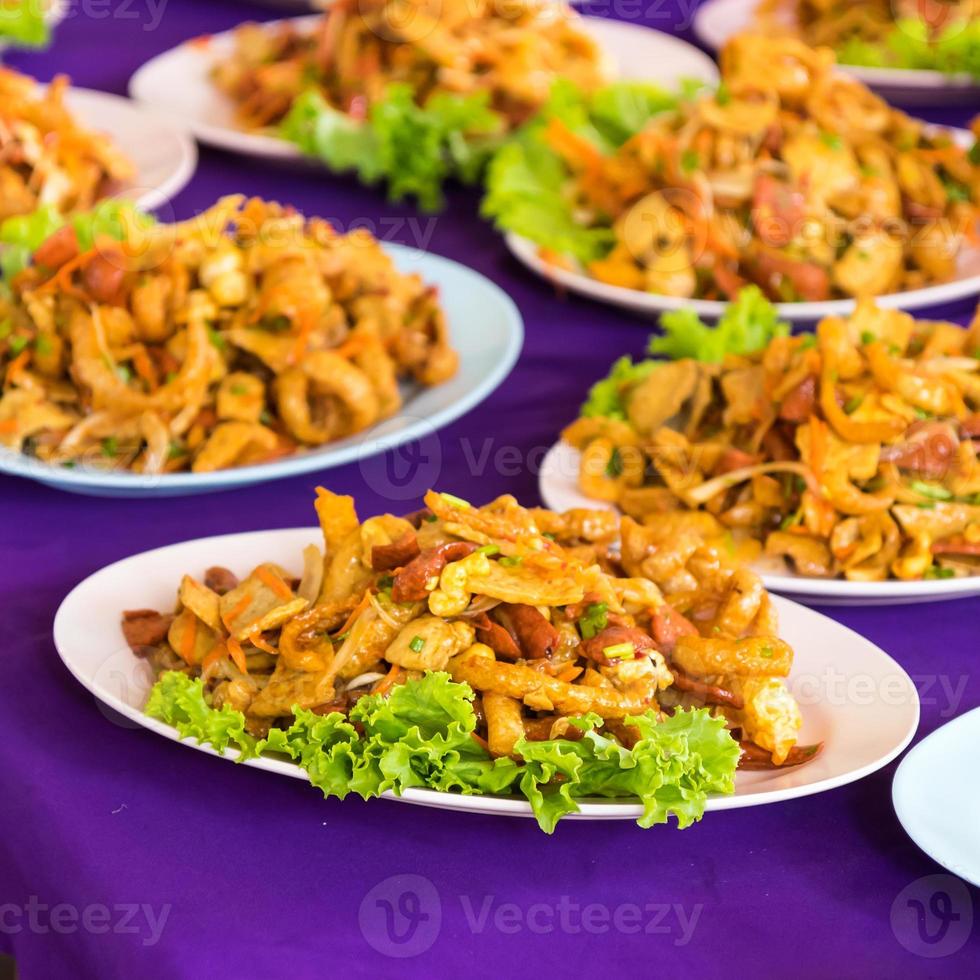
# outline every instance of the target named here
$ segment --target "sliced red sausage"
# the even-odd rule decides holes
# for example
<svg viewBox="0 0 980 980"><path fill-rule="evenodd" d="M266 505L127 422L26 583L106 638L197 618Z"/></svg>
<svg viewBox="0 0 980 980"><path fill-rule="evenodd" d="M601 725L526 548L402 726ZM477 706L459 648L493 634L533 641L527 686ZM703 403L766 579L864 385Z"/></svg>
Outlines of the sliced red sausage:
<svg viewBox="0 0 980 980"><path fill-rule="evenodd" d="M127 643L133 651L137 652L140 647L154 646L161 643L166 639L168 631L174 617L154 610L141 609L124 611L122 623L122 630Z"/></svg>
<svg viewBox="0 0 980 980"><path fill-rule="evenodd" d="M471 542L459 541L448 543L423 551L395 575L392 588L392 598L397 602L421 601L427 598L431 590L426 586L431 580L439 576L447 564L464 558L476 550L477 546Z"/></svg>
<svg viewBox="0 0 980 980"><path fill-rule="evenodd" d="M372 568L376 571L384 571L393 570L405 566L421 554L415 533L407 530L398 540L385 545L373 546L371 558Z"/></svg>

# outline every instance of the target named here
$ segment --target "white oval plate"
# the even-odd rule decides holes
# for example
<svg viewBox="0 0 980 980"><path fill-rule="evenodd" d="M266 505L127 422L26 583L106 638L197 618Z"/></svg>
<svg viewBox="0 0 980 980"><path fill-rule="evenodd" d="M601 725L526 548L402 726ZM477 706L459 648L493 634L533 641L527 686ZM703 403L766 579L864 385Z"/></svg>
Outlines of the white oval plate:
<svg viewBox="0 0 980 980"><path fill-rule="evenodd" d="M975 103L980 97L980 83L968 75L950 75L938 71L854 66L841 64L841 69L894 102L923 105L948 105L952 103ZM707 0L697 10L693 24L695 34L705 46L716 52L734 35L750 27L755 3L750 0Z"/></svg>
<svg viewBox="0 0 980 980"><path fill-rule="evenodd" d="M184 128L161 114L136 105L128 99L100 91L70 87L65 100L73 115L87 128L106 134L136 166L136 177L113 191L113 197L132 201L143 210L156 209L173 197L189 182L197 166L197 148L195 142Z"/></svg>
<svg viewBox="0 0 980 980"><path fill-rule="evenodd" d="M233 103L212 84L209 74L215 62L233 52L234 32L228 31L208 38L188 41L148 61L130 78L129 91L133 98L181 120L201 142L233 152L261 158L311 162L292 144L275 136L243 130L236 123ZM646 27L601 18L585 17L584 28L600 44L620 78L644 80L671 87L684 78L697 79L709 84L717 83L718 73L711 59L692 45ZM297 24L311 26L319 20L319 15L290 19ZM284 21L268 22L270 28Z"/></svg>
<svg viewBox="0 0 980 980"><path fill-rule="evenodd" d="M722 315L729 304L724 301L665 296L600 282L582 271L561 268L545 261L539 253L539 245L510 231L504 235L509 250L521 263L554 285L601 302L650 317L655 317L669 310L690 309L704 320L714 321ZM911 311L964 300L980 294L980 247L962 247L958 257L956 278L949 282L876 297L875 302L881 307ZM856 299L841 299L806 302L781 302L773 304L780 317L792 323L811 323L828 316L847 316L855 309ZM965 130L949 128L960 145L972 146L974 138Z"/></svg>
<svg viewBox="0 0 980 980"><path fill-rule="evenodd" d="M980 707L954 719L932 733L912 749L898 767L893 781L892 798L898 819L914 842L928 855L949 870L980 888L980 781L977 777L977 748L980 743Z"/></svg>
<svg viewBox="0 0 980 980"><path fill-rule="evenodd" d="M909 743L918 725L919 703L916 687L902 668L869 641L830 619L787 600L774 597L781 621L780 634L795 648L796 658L788 684L800 703L804 717L801 744L825 741L824 751L809 764L780 772L740 772L734 796L710 797L706 809L721 810L777 802L824 791L855 781L886 765ZM217 536L167 546L116 562L85 579L63 601L54 620L54 643L67 668L96 698L133 723L177 741L177 731L141 712L153 680L148 665L127 648L119 626L122 610L140 608L172 609L182 574L199 574L217 562L242 575L260 562L271 561L298 572L304 545L323 542L317 529L284 529ZM512 797L479 797L412 789L399 798L404 802L447 809L526 817L532 815L526 801ZM582 804L581 819L638 819L643 808L632 801L592 801ZM306 774L289 761L261 758L245 764L303 780ZM190 746L216 755L211 749L189 740Z"/></svg>
<svg viewBox="0 0 980 980"><path fill-rule="evenodd" d="M523 340L523 321L513 301L497 286L478 273L454 261L404 246L387 243L383 245L403 273L418 273L427 282L438 287L447 318L451 342L461 358L456 376L439 385L427 389L414 384L402 386L403 405L399 413L353 436L268 463L207 473L181 473L147 476L126 471L112 471L54 466L9 450L0 450L0 472L31 478L64 490L103 496L171 496L229 489L357 462L413 440L422 439L455 420L489 396L508 375L519 354Z"/></svg>
<svg viewBox="0 0 980 980"><path fill-rule="evenodd" d="M763 559L752 564L768 590L793 596L799 602L822 605L859 606L909 604L967 597L980 594L980 575L962 578L913 581L854 582L840 579L818 579L797 574L788 569L782 561ZM539 478L539 492L547 507L557 511L580 507L615 510L615 504L590 499L578 487L580 452L564 441L558 441L548 452L542 462Z"/></svg>

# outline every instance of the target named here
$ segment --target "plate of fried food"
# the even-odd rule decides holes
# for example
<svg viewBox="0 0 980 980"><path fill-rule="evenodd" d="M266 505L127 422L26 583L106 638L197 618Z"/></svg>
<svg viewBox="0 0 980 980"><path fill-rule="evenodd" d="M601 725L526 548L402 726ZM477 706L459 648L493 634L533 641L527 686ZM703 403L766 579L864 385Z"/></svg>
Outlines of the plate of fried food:
<svg viewBox="0 0 980 980"><path fill-rule="evenodd" d="M54 620L54 642L69 671L100 701L138 725L200 749L286 776L307 779L328 797L383 797L445 809L535 818L549 834L561 817L635 820L645 828L674 818L682 829L710 811L776 802L824 791L861 778L894 758L912 738L920 713L916 689L901 667L869 641L813 611L768 594L755 574L704 542L673 565L670 529L601 511L526 509L508 495L478 507L453 494L429 491L417 513L359 518L352 498L317 489L319 528L253 532L184 542L125 559L88 577L67 596ZM861 678L862 698L849 697L849 683Z"/></svg>
<svg viewBox="0 0 980 980"><path fill-rule="evenodd" d="M775 36L795 37L812 46L829 47L834 51L842 70L895 101L925 104L975 102L980 94L980 4L975 0L923 2L916 0L866 0L858 5L841 0L764 0L755 5L737 0L709 0L697 9L693 29L703 44L718 52L733 35L749 28Z"/></svg>
<svg viewBox="0 0 980 980"><path fill-rule="evenodd" d="M104 208L66 221L40 211L24 224L25 236L7 254L6 289L0 296L0 470L78 492L111 495L180 494L230 488L357 461L433 432L485 399L509 372L520 350L524 328L510 297L479 274L444 258L396 245L382 245L364 229L341 235L326 222L274 203L230 195L193 219L164 225L129 207Z"/></svg>
<svg viewBox="0 0 980 980"><path fill-rule="evenodd" d="M689 314L664 315L665 335L651 339L650 350L668 359L618 360L607 378L598 383L541 468L540 487L545 503L556 509L584 506L610 506L644 524L672 524L678 536L704 537L756 568L767 588L817 603L858 604L913 602L980 595L980 316L969 326L922 320L863 301L849 318L827 317L810 333L791 336L771 305L755 289L744 292L714 329Z"/></svg>
<svg viewBox="0 0 980 980"><path fill-rule="evenodd" d="M183 119L201 141L235 152L276 159L314 158L336 172L355 171L366 183L385 182L393 197L415 196L425 208L438 206L445 177L473 180L501 141L546 102L557 79L589 92L614 79L639 79L671 86L686 77L714 83L718 74L711 59L686 42L638 25L580 16L562 2L531 0L510 7L485 0L415 0L395 6L380 0L338 0L320 15L242 26L223 34L193 40L152 59L133 76L129 89L134 99Z"/></svg>
<svg viewBox="0 0 980 980"><path fill-rule="evenodd" d="M135 107L129 100L107 93L71 87L67 78L61 75L46 86L11 69L0 67L0 103L3 107L5 125L0 132L0 222L47 206L64 213L86 210L105 198L125 198L148 210L161 206L185 186L196 168L197 152L193 140L181 129L154 112Z"/></svg>
<svg viewBox="0 0 980 980"><path fill-rule="evenodd" d="M507 244L520 261L563 288L647 315L684 307L710 318L721 316L727 303L745 284L756 283L786 318L805 322L853 310L856 296L875 295L882 306L914 309L980 294L980 167L975 134L929 126L889 106L860 82L835 70L830 49L813 49L794 39L742 34L730 40L721 53L722 85L660 107L618 140L596 139L595 128L556 116L528 129L522 147L505 148L490 167L484 211L507 236Z"/></svg>

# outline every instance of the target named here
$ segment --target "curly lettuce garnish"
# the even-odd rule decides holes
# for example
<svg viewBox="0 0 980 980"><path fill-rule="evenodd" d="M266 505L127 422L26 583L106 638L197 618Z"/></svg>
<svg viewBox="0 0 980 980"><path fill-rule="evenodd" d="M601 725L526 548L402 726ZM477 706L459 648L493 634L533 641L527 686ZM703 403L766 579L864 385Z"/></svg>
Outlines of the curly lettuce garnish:
<svg viewBox="0 0 980 980"><path fill-rule="evenodd" d="M665 312L660 318L663 334L650 337L648 350L651 354L673 359L689 358L708 363L721 363L727 355L747 355L763 349L775 338L789 334L789 324L780 320L775 308L756 285L743 287L733 302L729 304L715 326L708 325L689 309ZM593 385L579 413L584 417L604 417L621 420L627 419L625 397L630 388L645 378L663 362L655 359L646 359L635 362L627 355L615 361L608 375Z"/></svg>
<svg viewBox="0 0 980 980"><path fill-rule="evenodd" d="M923 19L904 18L898 20L882 40L872 43L857 37L850 37L836 49L840 63L863 67L931 70L953 75L964 74L980 79L980 20L952 22L935 36Z"/></svg>
<svg viewBox="0 0 980 980"><path fill-rule="evenodd" d="M675 108L680 100L691 97L700 87L700 83L685 83L677 95L654 85L632 81L613 83L588 97L567 80L554 83L548 103L495 154L486 174L486 194L480 211L501 230L514 232L559 255L569 255L584 264L605 256L616 240L611 227L600 225L586 227L576 220L571 204L562 191L569 172L563 160L547 142L544 133L551 119L559 119L565 128L607 154L643 129L653 115Z"/></svg>
<svg viewBox="0 0 980 980"><path fill-rule="evenodd" d="M130 203L107 199L88 212L65 217L52 206L46 205L29 214L10 217L0 223L0 280L8 280L29 265L33 254L48 238L67 223L73 225L82 253L92 248L97 238L109 237L122 242L127 236L127 228L134 224L139 227L148 227L155 220L149 215L139 211Z"/></svg>
<svg viewBox="0 0 980 980"><path fill-rule="evenodd" d="M271 753L286 755L300 766L326 797L343 797L352 792L367 800L389 790L399 794L412 786L471 795L524 793L541 828L550 834L562 815L579 811L577 800L585 797L638 798L645 808L639 826L665 823L672 813L682 828L701 818L708 793L732 793L739 748L722 721L704 709L678 712L663 722L651 712L625 721L640 733L632 750L600 732L601 719L594 715L570 720L584 732L580 740L519 741L514 750L522 759L492 758L474 734L473 689L437 671L394 688L389 697L369 695L358 701L347 718L337 712L324 716L298 708L289 729L274 729L262 740L246 733L244 716L226 705L218 710L207 703L201 681L176 672L164 673L151 691L145 713L176 728L181 738L193 738L223 753L230 748L239 750L238 762Z"/></svg>
<svg viewBox="0 0 980 980"><path fill-rule="evenodd" d="M24 48L42 48L50 42L50 31L46 18L46 6L36 0L0 0L0 41Z"/></svg>
<svg viewBox="0 0 980 980"><path fill-rule="evenodd" d="M372 105L365 119L359 120L330 106L316 91L308 91L298 98L279 129L282 136L335 172L353 172L366 184L385 182L393 202L413 196L424 210L438 210L444 204L442 186L450 176L467 183L477 179L492 151L498 146L504 119L488 106L488 92L463 95L436 93L422 107L415 102L409 85L392 84L382 99Z"/></svg>

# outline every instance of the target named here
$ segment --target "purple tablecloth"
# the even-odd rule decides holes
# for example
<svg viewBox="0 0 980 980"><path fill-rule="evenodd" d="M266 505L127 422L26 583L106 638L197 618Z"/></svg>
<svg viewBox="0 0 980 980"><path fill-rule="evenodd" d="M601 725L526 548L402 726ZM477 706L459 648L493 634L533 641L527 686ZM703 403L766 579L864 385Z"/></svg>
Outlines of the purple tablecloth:
<svg viewBox="0 0 980 980"><path fill-rule="evenodd" d="M417 976L636 975L681 970L687 975L919 976L977 973L979 956L977 890L957 892L952 879L920 880L943 872L908 839L894 816L889 793L894 765L845 788L795 802L714 814L687 831L641 830L629 823L565 823L548 839L529 821L448 813L377 801L326 801L303 783L218 761L113 721L67 673L51 644L51 624L57 605L75 583L112 560L159 545L216 533L311 523L314 475L219 495L140 502L76 497L13 478L0 479L0 585L4 623L0 681L0 978L4 952L14 956L24 978L383 975L398 968ZM173 204L177 217L188 217L224 193L239 191L287 201L348 226L364 221L381 235L462 260L502 285L520 306L528 329L524 353L510 378L489 400L440 435L439 487L480 501L505 491L536 502L537 464L592 382L623 352L641 353L648 330L641 320L583 300L562 300L510 259L500 239L476 218L476 196L455 190L443 215L424 218L352 183L203 150L197 177ZM50 52L7 59L42 78L64 70L80 85L123 93L128 77L144 60L192 35L221 30L269 11L235 2L77 2ZM915 676L923 701L919 737L980 702L976 622L980 600L944 604L828 611L890 652ZM388 509L378 462L326 472L319 479L337 491L355 494L363 516ZM619 13L687 34L686 4L624 4ZM907 916L923 900L922 929Z"/></svg>

